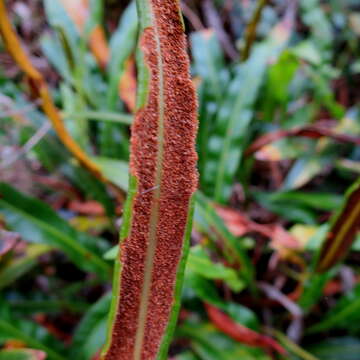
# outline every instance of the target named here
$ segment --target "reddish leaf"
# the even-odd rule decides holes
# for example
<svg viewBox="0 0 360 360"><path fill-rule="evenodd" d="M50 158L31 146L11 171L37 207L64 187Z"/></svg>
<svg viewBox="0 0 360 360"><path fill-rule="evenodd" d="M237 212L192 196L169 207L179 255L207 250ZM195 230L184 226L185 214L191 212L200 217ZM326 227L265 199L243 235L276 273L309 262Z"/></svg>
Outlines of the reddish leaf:
<svg viewBox="0 0 360 360"><path fill-rule="evenodd" d="M271 239L271 245L276 249L300 249L301 246L295 237L286 230L280 224L258 224L250 219L238 210L218 206L216 209L218 214L224 221L230 232L235 236L242 236L250 232L258 233L266 237Z"/></svg>
<svg viewBox="0 0 360 360"><path fill-rule="evenodd" d="M105 211L103 205L96 201L90 201L82 202L75 200L71 201L68 206L68 209L76 213L87 215L100 216L105 214Z"/></svg>
<svg viewBox="0 0 360 360"><path fill-rule="evenodd" d="M251 231L251 221L244 215L240 212L229 208L217 206L216 210L218 214L224 221L229 231L235 236L242 236Z"/></svg>
<svg viewBox="0 0 360 360"><path fill-rule="evenodd" d="M265 134L254 141L248 149L246 150L245 155L249 156L259 150L263 147L273 142L285 137L291 137L296 136L301 137L305 137L317 139L323 137L329 137L337 141L342 142L349 142L360 146L360 138L354 136L343 134L337 134L334 130L327 128L323 126L313 125L309 125L301 128L297 128L288 130L280 130Z"/></svg>
<svg viewBox="0 0 360 360"><path fill-rule="evenodd" d="M93 29L90 35L89 40L89 44L92 52L97 61L100 68L104 69L107 65L109 61L110 57L110 51L104 30L101 25L96 25Z"/></svg>
<svg viewBox="0 0 360 360"><path fill-rule="evenodd" d="M104 30L98 23L93 28L89 37L89 44L92 52L98 63L101 68L105 68L109 60L110 56L110 52ZM87 20L90 14L89 5L89 0L60 0L66 11L75 24L81 34L83 32Z"/></svg>
<svg viewBox="0 0 360 360"><path fill-rule="evenodd" d="M20 239L20 235L16 233L12 232L10 232L0 229L0 257L6 254L12 250L13 249Z"/></svg>
<svg viewBox="0 0 360 360"><path fill-rule="evenodd" d="M283 355L287 353L285 349L273 339L267 336L258 333L236 322L227 315L220 310L213 306L209 304L205 303L205 308L209 318L216 328L238 342L248 345L248 346L259 347L269 350L275 351Z"/></svg>

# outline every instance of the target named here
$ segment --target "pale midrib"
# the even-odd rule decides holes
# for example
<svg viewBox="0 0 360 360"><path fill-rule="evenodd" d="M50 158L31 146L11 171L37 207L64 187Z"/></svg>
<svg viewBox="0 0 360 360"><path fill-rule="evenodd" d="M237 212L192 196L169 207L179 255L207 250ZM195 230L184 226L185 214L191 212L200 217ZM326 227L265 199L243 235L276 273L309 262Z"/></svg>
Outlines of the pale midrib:
<svg viewBox="0 0 360 360"><path fill-rule="evenodd" d="M341 228L338 234L334 240L334 245L332 246L322 262L323 266L321 267L326 267L328 262L332 259L335 253L339 248L342 242L343 237L344 238L354 222L360 214L360 203L359 201L356 205L354 210L345 222L345 223Z"/></svg>
<svg viewBox="0 0 360 360"><path fill-rule="evenodd" d="M164 86L163 63L160 40L156 21L151 3L150 2L151 14L151 21L153 26L156 45L156 51L158 55L158 82L159 86L158 101L159 114L158 119L158 148L156 160L156 169L152 205L150 216L149 234L148 245L145 262L144 273L144 280L141 293L140 306L134 352L134 360L141 360L141 356L144 338L151 287L157 241L156 237L159 214L162 175L163 163L164 141L164 114L165 110L164 101Z"/></svg>

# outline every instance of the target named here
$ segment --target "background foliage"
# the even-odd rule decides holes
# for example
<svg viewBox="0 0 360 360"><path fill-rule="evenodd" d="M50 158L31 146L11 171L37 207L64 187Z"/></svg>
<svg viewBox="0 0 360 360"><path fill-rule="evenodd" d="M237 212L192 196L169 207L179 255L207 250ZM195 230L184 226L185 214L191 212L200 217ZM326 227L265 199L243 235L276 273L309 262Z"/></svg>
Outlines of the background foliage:
<svg viewBox="0 0 360 360"><path fill-rule="evenodd" d="M200 182L197 195L191 248L185 278L180 318L169 357L177 360L248 359L358 359L360 350L359 250L360 238L356 237L359 221L358 207L348 205L352 198L360 200L358 180L360 170L359 61L360 8L356 1L282 0L189 0L182 3L192 62L192 72L198 95L200 125L198 139ZM31 83L1 44L0 63L0 343L0 359L95 359L104 341L111 294L111 276L128 179L129 137L134 108L136 86L135 53L137 37L136 9L133 3L112 1L19 0L6 2L11 19L34 66L39 70L48 86L65 128L99 171L95 176L75 159L73 149L62 142ZM326 238L330 247L338 246L327 267L321 247ZM339 264L347 252L346 261Z"/></svg>

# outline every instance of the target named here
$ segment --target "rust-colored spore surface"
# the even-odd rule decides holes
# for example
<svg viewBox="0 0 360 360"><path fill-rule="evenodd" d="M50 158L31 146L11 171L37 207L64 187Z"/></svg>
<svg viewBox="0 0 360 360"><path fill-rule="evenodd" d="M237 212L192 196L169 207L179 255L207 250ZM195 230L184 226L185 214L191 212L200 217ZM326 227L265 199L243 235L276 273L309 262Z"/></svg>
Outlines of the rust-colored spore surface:
<svg viewBox="0 0 360 360"><path fill-rule="evenodd" d="M138 191L134 198L131 230L128 238L123 241L120 254L122 267L120 287L120 300L113 331L113 337L105 360L133 360L137 333L139 329L139 315L141 299L144 284L146 257L149 252L152 209L158 204L158 211L155 241L155 253L151 276L149 301L147 305L146 319L140 359L147 360L156 358L173 307L176 276L182 253L184 233L186 228L190 197L196 189L197 183L195 136L197 128L197 106L195 92L189 74L189 61L186 51L186 40L180 19L177 0L149 0L153 13L153 27L145 29L140 44L150 75L150 92L145 107L137 112L132 130L130 171L138 180ZM161 167L159 187L156 184L156 175ZM159 138L159 130L162 122L163 142Z"/></svg>

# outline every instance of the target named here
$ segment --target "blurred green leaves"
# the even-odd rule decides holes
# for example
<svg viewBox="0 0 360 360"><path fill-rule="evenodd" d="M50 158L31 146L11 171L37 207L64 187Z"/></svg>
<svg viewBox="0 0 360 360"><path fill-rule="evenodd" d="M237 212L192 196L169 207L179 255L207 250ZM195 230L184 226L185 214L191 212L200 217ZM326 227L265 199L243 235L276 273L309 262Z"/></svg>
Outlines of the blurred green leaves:
<svg viewBox="0 0 360 360"><path fill-rule="evenodd" d="M33 244L26 247L23 254L19 257L13 257L11 256L4 260L0 260L0 289L1 289L11 284L15 281L20 277L25 274L37 264L38 257L52 250L51 246L40 244Z"/></svg>
<svg viewBox="0 0 360 360"><path fill-rule="evenodd" d="M350 337L340 337L336 338L332 338L324 340L318 344L312 346L307 349L316 356L321 360L357 360L360 349L360 342L358 338Z"/></svg>
<svg viewBox="0 0 360 360"><path fill-rule="evenodd" d="M43 344L49 341L51 343L48 338L46 338L49 334L44 334L44 330L40 331L43 329L37 327L35 323L30 323L23 320L19 325L19 320L16 327L13 322L6 321L5 319L0 319L0 340L5 339L9 340L14 339L21 341L29 347L36 349L43 350L48 356L49 360L64 360L65 358L57 352L50 347ZM27 330L22 330L22 328L25 329Z"/></svg>
<svg viewBox="0 0 360 360"><path fill-rule="evenodd" d="M207 148L208 154L208 159L204 168L205 184L205 189L212 189L211 196L218 202L223 203L227 201L230 195L233 178L239 163L242 151L244 149L246 136L249 124L253 116L253 106L256 100L266 66L266 61L268 53L268 48L266 44L255 49L253 55L243 64L236 67L234 78L230 83L226 92L226 96L218 110L214 124L214 129L209 136Z"/></svg>
<svg viewBox="0 0 360 360"><path fill-rule="evenodd" d="M211 202L199 191L196 194L196 200L195 221L203 224L208 232L211 233L213 226L215 229L215 233L222 238L224 256L230 263L241 267L239 272L250 287L254 286L253 282L255 271L247 254L244 244L232 235L216 212Z"/></svg>
<svg viewBox="0 0 360 360"><path fill-rule="evenodd" d="M43 352L38 350L22 349L10 349L8 350L0 350L0 360L43 360L46 358L46 354Z"/></svg>
<svg viewBox="0 0 360 360"><path fill-rule="evenodd" d="M308 329L308 332L312 334L315 333L329 330L334 328L339 329L347 329L350 333L359 334L360 328L360 322L359 324L360 317L359 313L360 305L360 287L358 284L355 288L348 292L342 297L338 301L336 305L326 314L322 320L312 327Z"/></svg>
<svg viewBox="0 0 360 360"><path fill-rule="evenodd" d="M6 184L0 183L0 212L5 218L8 225L15 230L30 242L47 244L65 252L64 253L81 268L88 271L94 272L103 279L107 279L110 274L110 268L106 262L101 258L102 251L106 250L107 246L104 241L76 231L66 221L62 219L46 204L37 199L25 196Z"/></svg>
<svg viewBox="0 0 360 360"><path fill-rule="evenodd" d="M190 322L181 326L178 331L178 336L184 336L191 339L190 347L195 355L195 359L210 360L216 360L220 359L225 360L241 359L248 360L269 360L270 358L264 354L262 350L250 347L237 343L219 332L210 324L196 324ZM183 359L180 355L179 359Z"/></svg>
<svg viewBox="0 0 360 360"><path fill-rule="evenodd" d="M244 288L244 282L240 280L235 270L227 267L219 263L214 263L202 248L199 245L192 248L188 258L187 265L187 269L192 272L201 276L207 279L214 279L223 280L234 292L238 292Z"/></svg>
<svg viewBox="0 0 360 360"><path fill-rule="evenodd" d="M107 324L111 298L111 292L105 295L89 309L77 327L73 339L70 353L72 358L82 360L91 360L96 353L101 349L105 342Z"/></svg>
<svg viewBox="0 0 360 360"><path fill-rule="evenodd" d="M359 48L358 5L356 1L337 1L301 0L299 6L292 35L281 44L281 35L288 35L291 26L280 32L270 32L288 10L279 2L270 2L263 9L252 50L247 62L232 61L223 52L223 40L219 41L219 29L207 27L208 14L189 0L190 15L198 16L200 24L195 28L184 10L185 24L189 34L193 76L198 95L200 124L197 146L199 156L200 190L196 196L195 219L182 299L183 307L173 348L174 360L270 359L260 350L237 343L215 329L208 321L203 303L218 307L235 321L256 331L264 330L260 324L270 324L289 341L285 334L290 318L277 302L257 294L257 281L270 283L303 310L304 332L298 328L300 341L311 354L305 354L304 359L358 359L359 284L345 292L344 267L341 263L323 274L314 273L316 262L324 259L319 250L332 231L330 214L341 212L345 191L359 176L360 160L359 147L350 142L340 142L326 136L287 136L272 142L249 154L245 152L256 139L278 131L286 131L321 124L335 134L358 137L360 133L358 105ZM33 101L28 83L3 58L0 74L0 154L10 166L0 165L0 174L8 184L0 184L0 227L20 233L20 247L11 248L0 260L0 344L13 340L22 341L26 349L0 350L0 360L40 360L28 349L42 349L50 360L72 359L91 360L103 344L110 298L109 281L118 247L106 252L118 240L117 229L123 219L119 196L77 163L50 130L27 152L23 148L48 120ZM89 12L84 29L79 29L59 0L43 0L47 28L39 37L40 46L32 40L38 29L33 33L21 11L15 7L13 19L32 57L51 85L51 93L69 132L107 179L124 191L128 191L129 141L133 116L119 94L119 83L126 71L126 63L133 61L138 34L138 21L134 2L117 8L115 2L89 1ZM246 238L234 236L217 212L218 203L244 214L257 225L279 224L297 238L299 248L274 250L272 238L249 230ZM235 2L213 1L223 25L241 54L245 29L257 2ZM99 219L66 208L73 201L97 201L105 211L101 237L94 237L74 229L69 223L80 216L95 224ZM89 34L96 24L107 36L110 59L106 66L99 66L89 43ZM73 337L64 347L35 322L40 314L50 323ZM346 263L356 281L358 276L359 235L345 245L351 251ZM66 256L66 265L78 267L85 279L73 282L59 277L59 260ZM8 181L8 174L15 172L15 180L22 177L18 164L35 176L35 180ZM289 348L289 359L302 359L301 353ZM59 180L66 190L49 185L45 180ZM31 276L31 289L23 289ZM339 258L339 247L334 247L335 255Z"/></svg>

